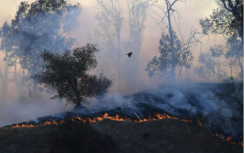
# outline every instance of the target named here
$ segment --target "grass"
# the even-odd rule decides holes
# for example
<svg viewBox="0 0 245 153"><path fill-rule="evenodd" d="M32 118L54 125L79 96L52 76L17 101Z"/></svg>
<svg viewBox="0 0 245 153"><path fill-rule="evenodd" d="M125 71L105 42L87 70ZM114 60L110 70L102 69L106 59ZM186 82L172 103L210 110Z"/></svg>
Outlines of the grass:
<svg viewBox="0 0 245 153"><path fill-rule="evenodd" d="M22 128L16 129L0 130L0 153L166 153L234 153L232 152L243 153L243 147L235 144L231 144L228 142L224 142L215 136L206 131L203 127L196 125L188 125L190 124L178 120L166 119L141 123L129 122L128 121L120 122L110 120L105 120L90 124L77 123L69 121L64 124L56 125L48 125L35 128Z"/></svg>
<svg viewBox="0 0 245 153"><path fill-rule="evenodd" d="M110 153L115 152L116 145L110 137L101 135L96 131L88 124L76 123L70 121L66 123L58 125L48 125L40 127L34 128L24 128L4 130L0 130L0 153Z"/></svg>

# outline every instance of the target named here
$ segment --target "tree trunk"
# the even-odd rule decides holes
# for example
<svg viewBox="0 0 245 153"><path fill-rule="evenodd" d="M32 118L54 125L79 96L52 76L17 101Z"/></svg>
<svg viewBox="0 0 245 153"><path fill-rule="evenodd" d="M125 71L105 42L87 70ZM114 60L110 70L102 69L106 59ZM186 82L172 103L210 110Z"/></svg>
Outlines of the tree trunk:
<svg viewBox="0 0 245 153"><path fill-rule="evenodd" d="M172 67L171 74L172 80L170 81L175 82L176 82L175 71L176 64L175 59L174 44L173 38L173 34L171 22L170 15L170 8L168 8L168 16L169 28L170 40L171 38L170 44L171 50L172 64L171 62Z"/></svg>
<svg viewBox="0 0 245 153"><path fill-rule="evenodd" d="M75 108L81 108L81 103L82 99L79 92L78 91L77 85L77 81L75 78L71 80L74 80L72 81L68 80L68 82L72 88L74 93L75 93L76 97L76 101L74 102L75 104ZM75 85L73 85L74 82Z"/></svg>
<svg viewBox="0 0 245 153"><path fill-rule="evenodd" d="M15 58L15 62L14 75L15 82L17 89L17 96L19 99L20 95L20 88L17 74L17 58Z"/></svg>
<svg viewBox="0 0 245 153"><path fill-rule="evenodd" d="M187 67L185 67L186 69L187 80L189 83L189 76Z"/></svg>
<svg viewBox="0 0 245 153"><path fill-rule="evenodd" d="M232 65L230 65L230 77L232 77Z"/></svg>
<svg viewBox="0 0 245 153"><path fill-rule="evenodd" d="M3 91L3 100L6 101L7 100L8 92L8 55L6 52L6 56L5 69L3 80L3 87L2 85L3 89L2 88Z"/></svg>
<svg viewBox="0 0 245 153"><path fill-rule="evenodd" d="M119 92L121 92L121 54L120 43L121 45L120 40L120 32L118 29L117 34L117 38L118 52L118 84Z"/></svg>
<svg viewBox="0 0 245 153"><path fill-rule="evenodd" d="M242 77L244 75L243 72L243 67L241 62L240 57L241 56L237 55L238 60L241 71Z"/></svg>

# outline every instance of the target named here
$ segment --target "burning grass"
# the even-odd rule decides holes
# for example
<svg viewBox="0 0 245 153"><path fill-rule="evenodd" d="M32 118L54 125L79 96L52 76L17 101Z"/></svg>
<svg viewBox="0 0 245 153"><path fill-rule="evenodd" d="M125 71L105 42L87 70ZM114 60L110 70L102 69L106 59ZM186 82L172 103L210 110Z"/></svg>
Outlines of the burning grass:
<svg viewBox="0 0 245 153"><path fill-rule="evenodd" d="M217 137L207 131L204 127L197 124L190 123L184 122L180 122L180 120L173 120L168 118L166 119L139 123L131 122L117 122L109 120L105 120L91 124L93 128L94 128L102 134L108 135L119 144L118 147L119 153L131 152L136 153L156 153L160 152L175 153L222 153L229 153L234 152L239 153L243 152L243 148L237 144L231 144L227 142L222 141Z"/></svg>
<svg viewBox="0 0 245 153"><path fill-rule="evenodd" d="M77 123L71 121L67 121L66 123L58 125L51 124L51 125L40 126L35 128L18 128L5 130L3 129L0 130L0 153L79 153L112 153L116 152L116 145L109 136L104 136L100 134L92 128L89 124L85 124L81 122Z"/></svg>
<svg viewBox="0 0 245 153"><path fill-rule="evenodd" d="M142 122L153 121L169 118L168 119L180 120L180 121L189 123L189 126L192 121L193 120L179 119L176 117L170 116L166 114L154 113L154 117L150 116L146 118L143 118L131 119L127 117L119 117L119 115L111 116L110 116L106 113L102 115L97 117L89 118L88 117L86 118L76 117L68 119L67 121L78 122L89 123L93 123L107 119L117 121L128 121L140 123ZM38 127L41 125L56 125L65 123L65 121L63 120L56 121L48 120L50 121L45 121L42 123L37 125L31 124L26 124L28 123L22 124L16 124L9 128L22 128L27 127L29 128L34 127ZM222 141L226 141L232 144L236 144L232 139L232 137L230 136L224 136L221 132L220 134L216 133L215 135L221 139ZM203 126L203 124L198 120L197 120L192 124L198 124L199 126ZM243 142L238 142L239 145L243 146ZM5 127L2 129L7 129L10 127Z"/></svg>
<svg viewBox="0 0 245 153"><path fill-rule="evenodd" d="M88 153L105 152L113 152L126 153L124 152L145 153L171 152L178 153L178 152L185 153L193 152L204 153L208 152L211 153L221 152L228 153L235 152L237 153L242 152L242 147L237 145L222 141L217 137L208 132L204 127L197 124L190 123L190 121L179 120L169 116L156 114L160 119L165 118L162 120L157 120L157 118L151 117L148 119L139 119L135 122L128 118L121 118L118 116L109 116L105 114L102 116L88 119L84 119L77 117L57 122L51 121L47 121L35 128L26 128L20 125L13 128L5 129L0 129L0 153L28 153L63 153L67 152L71 153L84 152Z"/></svg>

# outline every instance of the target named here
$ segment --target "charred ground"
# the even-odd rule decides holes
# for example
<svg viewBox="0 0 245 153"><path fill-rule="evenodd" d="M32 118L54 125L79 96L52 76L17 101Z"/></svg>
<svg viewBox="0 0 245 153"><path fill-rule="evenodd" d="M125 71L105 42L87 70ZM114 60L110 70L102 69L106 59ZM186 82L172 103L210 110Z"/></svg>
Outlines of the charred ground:
<svg viewBox="0 0 245 153"><path fill-rule="evenodd" d="M49 125L32 128L28 128L10 129L6 130L2 129L0 131L0 153L22 153L26 152L31 153L62 153L68 152L75 153L80 152L93 153L100 152L138 153L155 153L159 152L178 153L178 152L185 153L195 152L204 153L208 152L211 153L226 153L234 152L238 153L243 151L243 147L236 144L231 144L228 142L224 142L219 138L207 131L204 127L171 119L164 119L162 120L139 123L131 122L127 121L121 122L109 120L105 120L89 124L83 124L83 122L76 123L74 122L67 122L63 124L55 125Z"/></svg>

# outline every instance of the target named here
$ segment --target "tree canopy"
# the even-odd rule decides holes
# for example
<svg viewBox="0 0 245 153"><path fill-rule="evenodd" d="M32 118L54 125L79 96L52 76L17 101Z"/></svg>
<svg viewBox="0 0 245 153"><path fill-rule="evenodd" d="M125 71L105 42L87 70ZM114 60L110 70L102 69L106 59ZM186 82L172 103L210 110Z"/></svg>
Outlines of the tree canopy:
<svg viewBox="0 0 245 153"><path fill-rule="evenodd" d="M88 97L95 96L101 93L101 90L105 91L112 85L112 81L111 81L104 77L103 85L100 79L95 75L90 75L89 71L97 67L97 61L95 57L95 53L99 51L96 47L96 45L91 44L87 44L86 46L78 48L73 49L73 52L68 50L61 54L56 53L47 51L42 52L41 56L44 62L41 72L36 74L32 76L36 81L37 83L42 84L50 90L57 92L57 93L53 98L65 98L69 101L75 103L77 107L85 103L85 98Z"/></svg>
<svg viewBox="0 0 245 153"><path fill-rule="evenodd" d="M219 34L225 34L231 36L235 34L239 34L239 35L243 40L243 0L217 0L217 2L219 6L220 7L214 10L212 15L210 15L210 18L202 19L200 21L200 25L201 25L203 29L203 33L207 34L209 32Z"/></svg>
<svg viewBox="0 0 245 153"><path fill-rule="evenodd" d="M12 56L18 56L21 67L28 70L28 72L32 74L36 72L41 65L40 58L39 54L44 50L52 50L56 52L60 52L62 50L70 49L74 43L75 39L66 37L70 32L76 28L77 24L77 18L81 11L81 8L79 4L75 5L68 4L65 0L37 0L30 5L26 2L21 2L19 6L18 10L15 16L10 25L4 24L2 28L2 32L5 39L2 39L2 48L7 49L7 51L12 51Z"/></svg>
<svg viewBox="0 0 245 153"><path fill-rule="evenodd" d="M160 44L159 48L160 56L158 57L154 56L154 58L147 64L146 71L148 71L148 75L151 77L156 74L161 73L162 76L163 74L164 79L168 80L172 78L171 73L171 72L174 67L174 70L176 66L183 66L187 68L190 68L191 66L191 62L193 61L193 57L191 51L188 49L184 49L183 50L181 41L178 39L176 33L173 33L174 43L174 47L173 52L174 50L174 56L172 56L172 51L170 46L170 42L171 40L169 35L163 33L161 38L160 40Z"/></svg>

